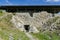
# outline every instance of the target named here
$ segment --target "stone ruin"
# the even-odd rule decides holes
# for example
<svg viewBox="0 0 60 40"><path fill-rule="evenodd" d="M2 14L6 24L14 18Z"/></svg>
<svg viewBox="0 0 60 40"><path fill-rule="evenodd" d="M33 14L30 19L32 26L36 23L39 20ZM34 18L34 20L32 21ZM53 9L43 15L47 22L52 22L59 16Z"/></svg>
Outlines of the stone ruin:
<svg viewBox="0 0 60 40"><path fill-rule="evenodd" d="M30 16L29 13L25 12L27 13L17 13L14 15L13 15L12 19L12 23L13 23L15 27L22 31L26 32L30 32L37 33L39 32L38 28L39 28L43 25L44 21L48 20L46 19L52 17L52 14L48 13L44 11L43 12L33 13L33 17Z"/></svg>

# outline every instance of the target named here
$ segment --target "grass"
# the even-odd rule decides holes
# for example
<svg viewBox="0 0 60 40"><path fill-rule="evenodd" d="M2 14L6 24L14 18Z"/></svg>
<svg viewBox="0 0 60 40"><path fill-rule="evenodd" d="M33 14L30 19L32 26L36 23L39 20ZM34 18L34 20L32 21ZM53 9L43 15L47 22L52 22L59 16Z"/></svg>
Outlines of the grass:
<svg viewBox="0 0 60 40"><path fill-rule="evenodd" d="M59 37L56 33L52 33L48 32L44 34L42 33L35 33L37 34L31 33L32 35L40 40L60 40L60 35Z"/></svg>
<svg viewBox="0 0 60 40"><path fill-rule="evenodd" d="M0 16L4 16L2 15L6 14L1 11L3 10L0 10Z"/></svg>
<svg viewBox="0 0 60 40"><path fill-rule="evenodd" d="M49 40L48 36L40 33L36 33L38 34L32 34L32 35L40 40Z"/></svg>
<svg viewBox="0 0 60 40"><path fill-rule="evenodd" d="M5 40L9 40L9 35L12 34L12 36L14 39L15 40L21 39L22 40L29 40L29 39L25 34L25 33L14 27L12 23L10 21L12 16L11 15L7 15L9 16L3 18L3 19L0 20L0 37Z"/></svg>
<svg viewBox="0 0 60 40"><path fill-rule="evenodd" d="M4 13L0 13L0 16L3 16Z"/></svg>

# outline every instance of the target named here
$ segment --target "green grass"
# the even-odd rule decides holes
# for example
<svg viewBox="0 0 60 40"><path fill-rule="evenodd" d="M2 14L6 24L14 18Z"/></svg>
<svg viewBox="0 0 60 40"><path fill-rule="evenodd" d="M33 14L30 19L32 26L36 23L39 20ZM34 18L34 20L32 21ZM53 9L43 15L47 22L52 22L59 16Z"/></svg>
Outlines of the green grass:
<svg viewBox="0 0 60 40"><path fill-rule="evenodd" d="M2 15L6 14L1 11L3 10L0 10L0 16L4 16Z"/></svg>
<svg viewBox="0 0 60 40"><path fill-rule="evenodd" d="M9 35L12 34L12 35L14 39L14 40L18 40L18 38L19 38L23 40L29 40L29 38L24 34L25 33L20 31L17 29L12 30L14 29L9 30L11 29L3 29L5 30L1 30L0 33L0 37L5 40L8 40L9 39Z"/></svg>
<svg viewBox="0 0 60 40"><path fill-rule="evenodd" d="M14 39L14 40L18 40L19 38L23 40L29 40L29 39L25 34L25 33L14 27L12 23L11 24L10 20L12 16L10 15L8 15L8 16L0 20L0 37L4 40L9 40L9 35L12 34L12 35Z"/></svg>
<svg viewBox="0 0 60 40"><path fill-rule="evenodd" d="M0 13L0 16L3 16L4 13Z"/></svg>
<svg viewBox="0 0 60 40"><path fill-rule="evenodd" d="M48 36L40 33L36 33L38 34L32 34L32 35L40 40L49 40Z"/></svg>
<svg viewBox="0 0 60 40"><path fill-rule="evenodd" d="M60 35L59 37L56 33L52 33L48 32L44 34L42 33L35 33L37 34L32 33L32 35L40 40L56 40L60 40ZM51 38L52 39L50 39L50 38Z"/></svg>

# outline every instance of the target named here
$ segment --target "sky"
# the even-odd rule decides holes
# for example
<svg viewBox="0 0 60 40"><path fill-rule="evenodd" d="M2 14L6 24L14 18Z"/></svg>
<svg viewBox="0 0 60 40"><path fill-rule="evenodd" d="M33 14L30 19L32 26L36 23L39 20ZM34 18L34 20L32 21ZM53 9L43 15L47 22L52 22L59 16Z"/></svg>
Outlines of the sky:
<svg viewBox="0 0 60 40"><path fill-rule="evenodd" d="M0 0L0 6L3 5L60 5L60 0Z"/></svg>

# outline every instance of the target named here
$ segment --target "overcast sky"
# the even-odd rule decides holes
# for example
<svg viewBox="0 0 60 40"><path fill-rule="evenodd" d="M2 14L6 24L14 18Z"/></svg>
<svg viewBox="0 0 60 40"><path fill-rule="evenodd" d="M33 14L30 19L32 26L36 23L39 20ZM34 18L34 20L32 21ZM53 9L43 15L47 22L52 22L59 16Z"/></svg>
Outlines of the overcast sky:
<svg viewBox="0 0 60 40"><path fill-rule="evenodd" d="M60 0L0 0L0 5L60 5Z"/></svg>

